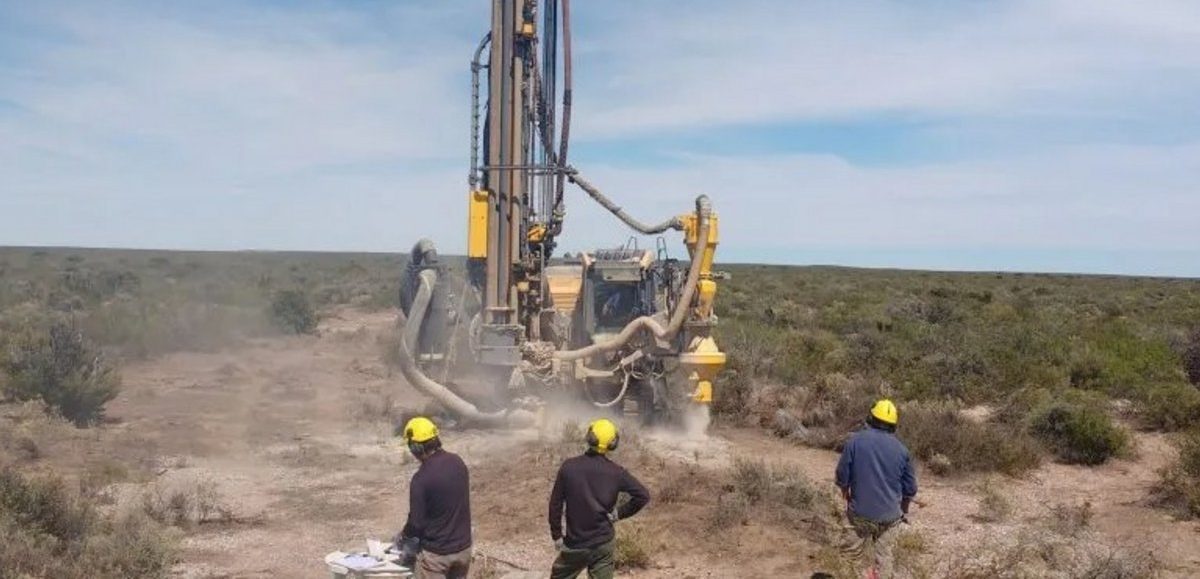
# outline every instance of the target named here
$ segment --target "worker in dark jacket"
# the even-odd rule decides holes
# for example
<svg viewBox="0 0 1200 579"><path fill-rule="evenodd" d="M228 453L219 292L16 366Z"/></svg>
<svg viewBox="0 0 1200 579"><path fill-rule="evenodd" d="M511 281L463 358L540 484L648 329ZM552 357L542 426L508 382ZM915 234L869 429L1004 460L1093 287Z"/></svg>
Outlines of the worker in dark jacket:
<svg viewBox="0 0 1200 579"><path fill-rule="evenodd" d="M404 438L410 451L421 463L410 484L408 519L396 541L403 563L415 568L416 577L424 579L451 579L467 577L472 557L472 543L468 469L460 457L443 449L436 425L426 417L415 417L405 425Z"/></svg>
<svg viewBox="0 0 1200 579"><path fill-rule="evenodd" d="M549 501L549 524L551 535L559 552L551 571L551 579L575 579L586 569L591 579L609 579L613 577L615 540L613 522L633 516L649 503L650 497L645 487L625 469L607 458L607 454L618 447L619 435L616 425L608 419L600 419L590 423L586 436L588 446L584 454L564 461L558 472ZM630 495L630 500L617 508L618 494L623 492ZM564 536L563 527L564 504L566 520L566 531Z"/></svg>
<svg viewBox="0 0 1200 579"><path fill-rule="evenodd" d="M876 577L889 578L893 576L892 545L895 534L892 530L908 512L909 506L917 492L917 483L909 451L895 435L898 419L898 410L892 401L885 399L877 402L871 409L866 428L855 433L844 446L836 471L836 483L847 503L847 516L857 538L854 550L865 553L871 560Z"/></svg>

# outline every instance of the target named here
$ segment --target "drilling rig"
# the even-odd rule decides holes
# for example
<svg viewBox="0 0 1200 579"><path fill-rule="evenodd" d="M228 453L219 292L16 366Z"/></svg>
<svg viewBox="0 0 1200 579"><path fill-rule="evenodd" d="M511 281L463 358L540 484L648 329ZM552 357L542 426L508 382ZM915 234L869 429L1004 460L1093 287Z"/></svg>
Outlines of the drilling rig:
<svg viewBox="0 0 1200 579"><path fill-rule="evenodd" d="M701 194L687 211L654 225L633 218L568 164L572 95L570 0L492 0L491 30L482 38L472 60L471 139L467 202L467 250L465 273L455 276L427 238L416 243L401 279L399 360L406 379L464 421L493 425L530 423L547 400L568 396L614 412L636 412L644 423L672 421L689 407L707 408L713 397L713 380L726 362L711 333L716 321L713 306L720 274L712 269L719 222L707 197ZM582 253L570 259L554 254L566 217L564 194L568 183L578 187L636 233L648 236L680 231L689 258L685 261L669 257L665 240L659 236L654 250L638 248L636 243Z"/></svg>

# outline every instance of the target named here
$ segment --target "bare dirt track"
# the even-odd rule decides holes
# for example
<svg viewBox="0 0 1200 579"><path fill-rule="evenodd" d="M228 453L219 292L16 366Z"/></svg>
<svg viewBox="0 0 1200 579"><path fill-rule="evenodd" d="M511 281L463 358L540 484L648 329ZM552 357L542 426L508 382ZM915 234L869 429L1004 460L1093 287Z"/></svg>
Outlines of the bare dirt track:
<svg viewBox="0 0 1200 579"><path fill-rule="evenodd" d="M124 461L144 463L158 486L209 484L226 516L188 528L176 574L182 577L326 577L321 558L331 550L359 545L366 537L387 538L398 529L406 509L406 483L415 466L391 434L394 408L420 410L427 401L389 373L381 361L378 340L394 324L394 314L342 310L322 324L319 336L261 340L225 352L176 354L124 367L124 389L108 412L118 423L104 427L94 444ZM1153 550L1171 577L1200 576L1200 536L1194 523L1178 522L1144 503L1159 467L1170 457L1169 446L1161 436L1138 434L1138 456L1096 468L1048 464L1022 480L997 479L999 492L1013 504L1013 513L1000 522L978 522L980 478L922 478L925 507L914 513L912 527L930 540L925 557L932 562L1042 522L1056 505L1092 505L1092 531L1108 544ZM477 551L524 569L547 569L552 556L543 515L551 477L561 453L569 452L560 425L538 432L450 431L445 443L472 466ZM645 515L628 523L654 528L652 565L631 577L802 576L813 570L815 546L776 529L743 526L711 539L702 522L716 497L695 496L672 504L653 503ZM640 445L649 455L625 455L655 493L677 467L716 473L738 456L792 465L827 489L837 454L788 443L757 430L716 428L707 442L646 433Z"/></svg>

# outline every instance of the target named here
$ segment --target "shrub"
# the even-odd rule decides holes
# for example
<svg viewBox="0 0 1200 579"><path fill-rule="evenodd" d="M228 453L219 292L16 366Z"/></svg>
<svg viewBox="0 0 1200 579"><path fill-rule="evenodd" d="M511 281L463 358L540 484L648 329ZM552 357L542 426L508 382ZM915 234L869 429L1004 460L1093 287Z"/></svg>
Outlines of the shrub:
<svg viewBox="0 0 1200 579"><path fill-rule="evenodd" d="M773 474L770 468L765 462L745 459L737 459L733 466L733 480L735 488L746 496L750 503L757 503L770 495L773 483Z"/></svg>
<svg viewBox="0 0 1200 579"><path fill-rule="evenodd" d="M1200 415L1200 390L1188 384L1175 382L1161 385L1148 389L1138 404L1139 416L1146 426L1157 429L1171 431L1182 429L1195 423L1196 416Z"/></svg>
<svg viewBox="0 0 1200 579"><path fill-rule="evenodd" d="M9 345L7 355L0 363L0 367L9 377L3 384L5 396L16 401L41 400L49 408L79 426L91 425L102 419L105 404L114 398L119 390L119 377L103 356L71 322L55 321L44 331L36 330L26 331Z"/></svg>
<svg viewBox="0 0 1200 579"><path fill-rule="evenodd" d="M772 467L761 461L742 459L737 459L733 467L733 482L736 489L747 498L750 504L770 503L796 509L805 509L811 506L818 494L812 483L796 469L783 466Z"/></svg>
<svg viewBox="0 0 1200 579"><path fill-rule="evenodd" d="M222 503L216 484L210 480L176 481L171 485L156 484L144 492L141 498L141 505L143 514L156 522L165 525L179 527L187 527L193 524L201 524L217 522L229 522L235 519L233 512Z"/></svg>
<svg viewBox="0 0 1200 579"><path fill-rule="evenodd" d="M318 320L317 316L305 293L299 290L282 290L275 293L269 307L270 318L275 326L285 332L296 334L310 334L316 331Z"/></svg>
<svg viewBox="0 0 1200 579"><path fill-rule="evenodd" d="M1129 442L1127 433L1113 423L1111 419L1098 402L1058 400L1036 410L1030 419L1030 432L1041 440L1064 462L1077 464L1092 465L1101 464L1127 449Z"/></svg>
<svg viewBox="0 0 1200 579"><path fill-rule="evenodd" d="M1185 517L1200 517L1200 430L1194 430L1180 437L1176 443L1179 453L1175 461L1160 471L1160 480L1154 492L1157 502L1162 506L1168 507Z"/></svg>
<svg viewBox="0 0 1200 579"><path fill-rule="evenodd" d="M1186 374L1192 385L1200 386L1200 327L1198 327L1191 332L1185 349L1183 354L1183 358Z"/></svg>
<svg viewBox="0 0 1200 579"><path fill-rule="evenodd" d="M901 407L900 424L897 433L915 457L929 464L938 475L978 472L1000 472L1011 475L1018 475L1038 466L1042 457L1037 443L1014 426L995 422L975 422L963 416L957 406L950 404L914 404Z"/></svg>
<svg viewBox="0 0 1200 579"><path fill-rule="evenodd" d="M71 491L57 478L28 478L11 469L0 470L0 537L0 577L60 577L72 579L95 578L99 579L135 577L152 579L165 576L175 559L173 540L150 521L135 515L111 518L101 515L85 497Z"/></svg>
<svg viewBox="0 0 1200 579"><path fill-rule="evenodd" d="M89 506L69 494L61 479L54 478L27 480L13 469L0 470L0 511L6 519L20 528L36 534L46 535L66 543L78 541L88 533L95 520L95 513Z"/></svg>

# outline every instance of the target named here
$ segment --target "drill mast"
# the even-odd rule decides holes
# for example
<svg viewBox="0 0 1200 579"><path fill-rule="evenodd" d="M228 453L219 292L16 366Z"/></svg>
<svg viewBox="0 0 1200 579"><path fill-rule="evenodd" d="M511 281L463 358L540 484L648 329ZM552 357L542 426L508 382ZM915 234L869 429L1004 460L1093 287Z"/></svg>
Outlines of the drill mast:
<svg viewBox="0 0 1200 579"><path fill-rule="evenodd" d="M479 343L480 363L513 367L520 363L519 345L524 339L538 340L538 317L544 308L545 282L541 275L554 245L554 238L561 228L566 145L567 117L562 122L564 137L558 151L554 147L557 62L558 0L492 0L492 30L481 44L472 67L477 87L479 70L487 69L487 99L484 108L483 167L473 167L470 178L473 188L482 183L484 189L472 191L472 203L486 202L485 218L472 218L470 235L478 251L469 254L472 280L482 297L482 322ZM491 43L487 66L480 62L483 45ZM570 86L564 92L564 114L569 114ZM479 122L474 124L473 145L478 142ZM479 116L478 89L476 93L474 115ZM564 41L569 39L569 25L565 25ZM569 11L569 3L563 0L564 12ZM537 24L540 8L541 32Z"/></svg>

